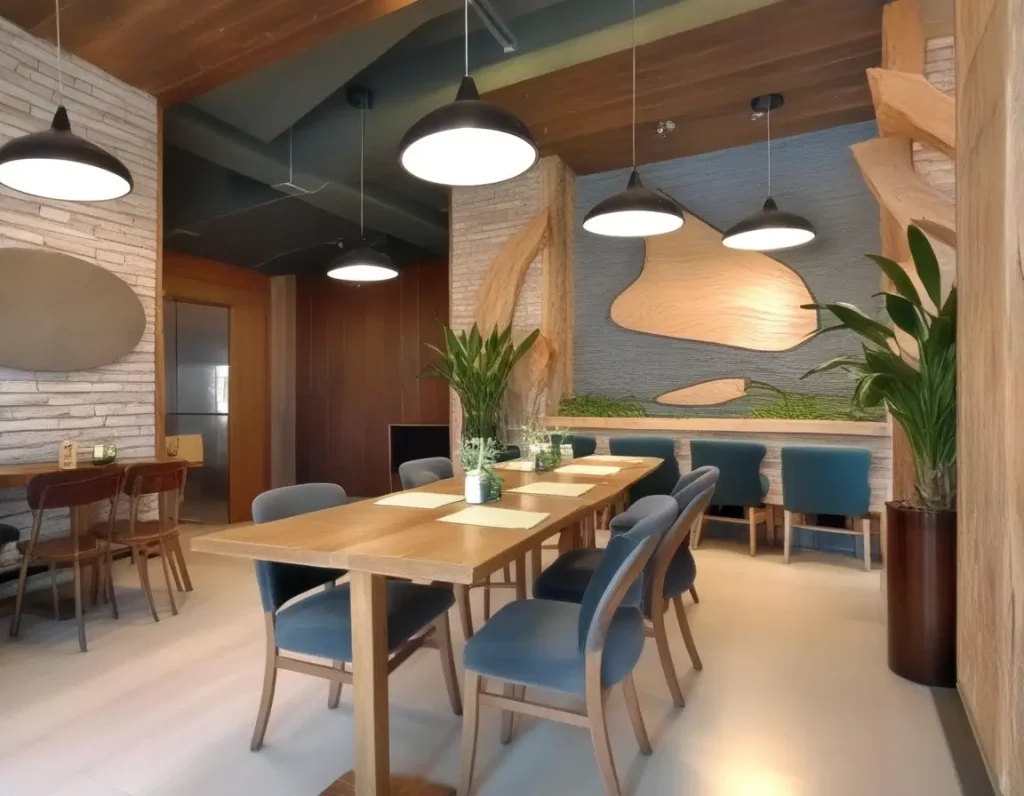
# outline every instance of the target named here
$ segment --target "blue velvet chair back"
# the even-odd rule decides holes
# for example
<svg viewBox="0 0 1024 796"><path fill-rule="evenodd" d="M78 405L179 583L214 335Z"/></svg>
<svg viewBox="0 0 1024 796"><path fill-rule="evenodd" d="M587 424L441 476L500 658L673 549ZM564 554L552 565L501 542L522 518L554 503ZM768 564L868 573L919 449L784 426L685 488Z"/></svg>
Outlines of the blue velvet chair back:
<svg viewBox="0 0 1024 796"><path fill-rule="evenodd" d="M679 516L679 504L673 497L664 495L651 495L641 499L630 506L628 510L619 516L626 518L623 524L628 530L623 534L640 541L652 536L657 536L659 544L675 525ZM644 573L624 599L625 605L636 605L641 603L647 595L654 570L654 558L650 563Z"/></svg>
<svg viewBox="0 0 1024 796"><path fill-rule="evenodd" d="M785 509L799 513L828 514L856 517L864 516L869 512L870 500L869 472L871 464L871 451L863 448L832 446L784 446L781 451L782 465L783 504Z"/></svg>
<svg viewBox="0 0 1024 796"><path fill-rule="evenodd" d="M559 435L552 435L551 439L553 444L557 445L566 444L571 444L573 452L573 458L580 458L594 454L596 450L597 442L596 437L589 435L573 434L567 435L564 439Z"/></svg>
<svg viewBox="0 0 1024 796"><path fill-rule="evenodd" d="M452 462L448 458L442 457L431 457L422 459L412 460L399 465L398 473L403 490L414 489L441 480L452 478L454 474Z"/></svg>
<svg viewBox="0 0 1024 796"><path fill-rule="evenodd" d="M627 593L633 591L639 575L650 561L658 542L658 534L649 534L642 538L633 537L627 534L611 538L599 565L588 585L581 602L578 625L578 640L579 650L585 653L602 650L610 618L619 607L628 601ZM634 603L631 607L635 610L639 610Z"/></svg>
<svg viewBox="0 0 1024 796"><path fill-rule="evenodd" d="M629 494L630 503L650 495L669 495L680 477L680 472L675 453L675 442L672 438L653 436L613 436L609 441L609 450L612 455L657 457L663 459L663 464L654 471L631 487Z"/></svg>
<svg viewBox="0 0 1024 796"><path fill-rule="evenodd" d="M320 510L345 505L347 501L347 495L344 489L338 485L326 483L311 483L269 490L257 496L252 503L253 520L256 524L270 522ZM274 612L286 602L296 596L340 577L345 571L300 565L256 560L255 567L264 612Z"/></svg>
<svg viewBox="0 0 1024 796"><path fill-rule="evenodd" d="M705 493L710 490L714 493L719 477L719 471L714 466L704 466L681 477L672 495L677 505L677 518L659 545L656 557L661 556L666 549L676 546L678 534L686 535L697 518L693 513L694 508Z"/></svg>
<svg viewBox="0 0 1024 796"><path fill-rule="evenodd" d="M724 506L756 507L761 505L768 490L768 479L761 475L760 468L766 453L766 446L757 442L734 440L694 439L690 441L691 463L694 469L712 465L719 469L719 478L712 501L715 505Z"/></svg>

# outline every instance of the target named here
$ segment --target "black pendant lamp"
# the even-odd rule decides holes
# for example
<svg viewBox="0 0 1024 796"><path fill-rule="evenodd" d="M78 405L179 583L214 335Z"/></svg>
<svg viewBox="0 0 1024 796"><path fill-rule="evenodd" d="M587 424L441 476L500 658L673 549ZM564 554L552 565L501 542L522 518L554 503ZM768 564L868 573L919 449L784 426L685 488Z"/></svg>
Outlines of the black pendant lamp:
<svg viewBox="0 0 1024 796"><path fill-rule="evenodd" d="M670 197L654 192L643 185L636 167L636 1L632 0L632 158L633 168L625 190L600 202L587 213L583 223L584 229L595 234L614 237L649 237L668 233L677 230L684 225L683 209Z"/></svg>
<svg viewBox="0 0 1024 796"><path fill-rule="evenodd" d="M770 113L782 106L785 98L780 94L769 94L756 97L751 102L752 109L757 113L764 114L767 120L768 164L768 196L761 210L739 222L725 232L722 242L728 248L757 251L771 251L791 248L807 244L816 237L816 231L812 224L804 217L780 210L771 195L771 142Z"/></svg>
<svg viewBox="0 0 1024 796"><path fill-rule="evenodd" d="M60 103L49 130L29 134L10 140L0 148L0 184L29 195L53 200L92 202L111 200L127 195L133 188L133 179L128 169L118 158L92 143L72 133L63 100L59 0L56 0L56 36L58 92Z"/></svg>
<svg viewBox="0 0 1024 796"><path fill-rule="evenodd" d="M469 73L468 26L469 0L465 0L464 15L465 73L454 102L430 112L411 127L402 139L399 152L400 163L407 172L424 181L451 186L475 186L493 184L513 179L531 168L538 159L538 150L527 127L516 116L496 105L481 101L475 82Z"/></svg>
<svg viewBox="0 0 1024 796"><path fill-rule="evenodd" d="M372 248L365 244L364 231L364 159L365 137L365 114L367 109L372 106L372 95L369 90L361 87L351 87L348 92L349 103L360 109L360 235L362 245L342 255L331 262L327 275L331 278L343 281L361 283L385 281L399 276L397 268L387 255Z"/></svg>

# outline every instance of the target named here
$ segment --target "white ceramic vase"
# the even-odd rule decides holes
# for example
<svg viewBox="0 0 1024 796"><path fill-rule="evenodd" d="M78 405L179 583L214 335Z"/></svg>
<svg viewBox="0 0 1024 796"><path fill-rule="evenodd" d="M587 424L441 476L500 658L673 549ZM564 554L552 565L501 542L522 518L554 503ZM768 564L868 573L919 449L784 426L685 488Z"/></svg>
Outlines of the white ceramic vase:
<svg viewBox="0 0 1024 796"><path fill-rule="evenodd" d="M466 503L476 505L484 503L486 498L487 484L486 477L481 471L471 471L466 473L464 495Z"/></svg>

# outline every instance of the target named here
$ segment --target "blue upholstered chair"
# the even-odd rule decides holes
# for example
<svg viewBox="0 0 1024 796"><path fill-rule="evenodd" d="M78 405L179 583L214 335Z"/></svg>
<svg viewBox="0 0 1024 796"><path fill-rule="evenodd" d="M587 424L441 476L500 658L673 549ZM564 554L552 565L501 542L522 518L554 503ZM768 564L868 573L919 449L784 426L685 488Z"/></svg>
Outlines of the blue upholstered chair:
<svg viewBox="0 0 1024 796"><path fill-rule="evenodd" d="M454 472L451 460L444 457L433 457L421 459L412 460L399 465L398 472L401 485L403 490L415 489L434 482L454 477Z"/></svg>
<svg viewBox="0 0 1024 796"><path fill-rule="evenodd" d="M574 434L567 435L564 439L559 435L552 435L551 440L554 445L570 444L572 447L574 460L595 454L597 443L596 437L589 435Z"/></svg>
<svg viewBox="0 0 1024 796"><path fill-rule="evenodd" d="M258 585L265 615L266 639L265 674L261 700L251 745L253 752L261 749L272 705L278 670L283 669L323 677L331 682L327 706L337 708L343 684L353 682L344 665L352 660L351 598L348 584L334 585L345 571L257 560L255 565ZM417 585L392 579L387 584L388 634L389 650L395 654L388 671L393 670L426 640L426 631L433 627L437 634L443 673L453 711L458 715L461 707L446 611L454 604L454 596L450 588ZM253 501L252 512L255 523L270 522L301 514L344 505L348 502L345 490L335 484L305 484L271 490L260 495ZM282 653L288 652L332 660L331 666L299 661Z"/></svg>
<svg viewBox="0 0 1024 796"><path fill-rule="evenodd" d="M865 570L871 571L871 531L869 474L871 463L870 449L838 446L784 446L781 451L782 467L783 505L785 512L784 562L789 563L793 528L798 527L818 531L863 536ZM861 528L853 530L804 524L804 514L827 514L856 518Z"/></svg>
<svg viewBox="0 0 1024 796"><path fill-rule="evenodd" d="M521 458L521 449L515 445L508 445L503 452L500 453L496 460L498 463L517 460Z"/></svg>
<svg viewBox="0 0 1024 796"><path fill-rule="evenodd" d="M748 525L750 554L755 557L757 550L757 525L764 523L767 537L773 534L764 500L770 485L768 478L759 472L766 453L765 445L753 441L709 439L694 439L690 441L691 463L694 469L712 465L721 473L711 504L716 507L729 506L742 508L745 515L743 519L705 514L693 540L694 547L699 545L703 525L708 521L731 522L740 522Z"/></svg>
<svg viewBox="0 0 1024 796"><path fill-rule="evenodd" d="M711 499L719 473L711 466L681 476L673 492L677 517L665 534L644 575L645 582L642 606L645 618L651 622L650 632L655 638L665 678L674 702L681 707L684 702L668 644L665 616L669 603L673 604L680 629L694 668L699 671L703 668L685 614L681 595L690 590L696 603L698 599L695 588L696 564L692 553L686 543L691 532L698 524ZM573 550L561 556L536 579L533 589L534 597L579 603L600 561L600 550ZM663 501L662 496L647 496L611 521L612 538L633 533L650 514L652 501Z"/></svg>
<svg viewBox="0 0 1024 796"><path fill-rule="evenodd" d="M661 458L664 462L657 469L633 485L629 491L629 503L650 495L670 495L681 474L675 452L675 442L672 438L640 435L611 437L609 441L609 450L612 455Z"/></svg>
<svg viewBox="0 0 1024 796"><path fill-rule="evenodd" d="M618 796L620 792L608 735L605 713L606 698L613 687L622 682L630 719L642 754L652 753L638 703L632 673L644 645L644 620L638 605L641 590L635 587L661 536L676 514L675 502L665 497L660 507L643 525L649 534L622 535L610 541L580 605L546 600L519 600L506 605L467 643L464 651L466 710L464 714L459 795L469 796L477 744L479 705L493 705L502 709L502 743L512 740L512 712L520 712L589 727L606 793ZM524 700L527 686L584 698L585 713L550 707L539 707ZM505 681L503 697L482 690L482 679Z"/></svg>

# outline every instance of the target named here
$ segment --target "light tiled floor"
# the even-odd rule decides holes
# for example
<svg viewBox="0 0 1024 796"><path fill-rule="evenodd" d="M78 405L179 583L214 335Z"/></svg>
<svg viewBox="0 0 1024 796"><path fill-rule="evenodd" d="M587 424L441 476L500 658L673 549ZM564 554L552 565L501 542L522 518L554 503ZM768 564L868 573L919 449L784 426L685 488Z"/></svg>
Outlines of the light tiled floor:
<svg viewBox="0 0 1024 796"><path fill-rule="evenodd" d="M929 692L899 679L887 671L879 573L866 574L852 561L803 554L787 567L770 551L752 560L739 548L710 544L698 551L700 604L687 607L705 668L692 673L680 638L674 633L674 652L688 701L685 710L672 707L651 642L636 672L641 704L656 751L650 759L639 756L619 693L611 702L612 741L625 792L645 796L951 796L961 793ZM0 632L0 794L7 796L313 796L352 765L352 721L348 689L338 710L326 709L327 682L282 672L264 750L254 754L247 750L262 678L263 625L254 579L248 562L192 555L191 573L197 590L181 599L181 615L171 618L162 590L157 595L164 619L154 625L128 563L118 564L121 621L97 612L88 621L90 653L78 653L73 623L27 616L18 640ZM496 714L483 713L476 793L503 796L526 794L597 794L602 791L586 731L524 718L510 747L499 746ZM391 678L392 769L454 785L458 768L460 722L448 709L436 653L422 650Z"/></svg>

